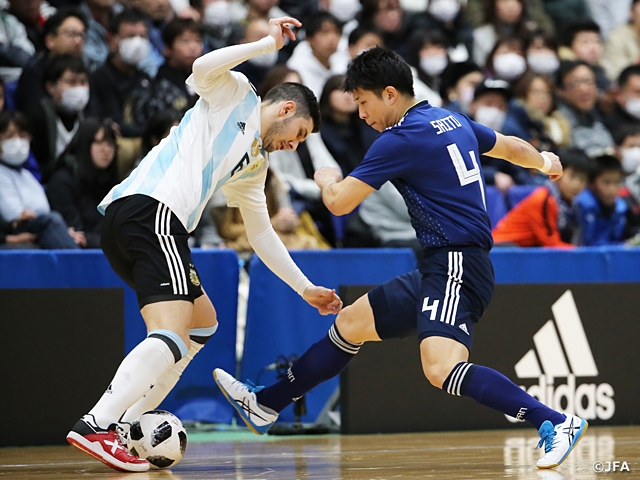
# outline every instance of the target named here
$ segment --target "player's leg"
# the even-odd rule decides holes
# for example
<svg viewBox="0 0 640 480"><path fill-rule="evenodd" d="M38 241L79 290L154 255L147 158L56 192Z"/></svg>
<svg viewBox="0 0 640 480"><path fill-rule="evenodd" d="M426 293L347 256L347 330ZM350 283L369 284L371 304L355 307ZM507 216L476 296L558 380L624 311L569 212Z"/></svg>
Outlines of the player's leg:
<svg viewBox="0 0 640 480"><path fill-rule="evenodd" d="M530 422L538 429L544 441L548 442L547 455L537 464L542 468L554 467L561 463L579 439L586 427L586 422L574 416L559 413L543 404L523 390L501 373L486 367L467 362L474 325L490 301L491 289L482 289L483 275L479 273L487 259L477 255L457 252L448 258L452 264L448 268L448 275L426 275L422 282L422 293L429 301L423 302L418 320L421 359L425 375L433 385L453 395L470 397L479 403L513 417Z"/></svg>
<svg viewBox="0 0 640 480"><path fill-rule="evenodd" d="M309 348L289 370L287 376L268 388L249 386L237 381L219 368L213 372L219 386L253 432L260 434L265 433L284 408L319 384L339 374L355 356L364 342L371 341L378 341L384 338L402 337L415 332L415 295L420 276L418 272L412 272L395 278L374 289L340 312L328 334Z"/></svg>
<svg viewBox="0 0 640 480"><path fill-rule="evenodd" d="M204 291L195 300L189 332L190 346L188 354L159 377L151 390L126 411L121 420L125 425L134 422L143 413L150 410L156 409L177 383L188 365L216 331L218 327L216 312L214 306Z"/></svg>

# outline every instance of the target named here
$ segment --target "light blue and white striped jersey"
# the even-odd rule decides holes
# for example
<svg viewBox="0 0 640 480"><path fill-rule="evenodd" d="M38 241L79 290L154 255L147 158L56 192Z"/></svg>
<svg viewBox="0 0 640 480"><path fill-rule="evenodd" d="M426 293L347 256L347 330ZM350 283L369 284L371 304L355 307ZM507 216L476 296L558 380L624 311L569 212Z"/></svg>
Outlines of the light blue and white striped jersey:
<svg viewBox="0 0 640 480"><path fill-rule="evenodd" d="M239 72L225 71L205 88L196 84L193 74L186 81L200 97L195 106L186 113L178 126L172 128L169 135L150 151L135 170L122 182L113 188L100 204L98 208L103 215L108 206L117 199L136 194L147 195L167 205L190 233L195 229L208 201L215 191L222 189L229 206L246 206L258 211L266 211L264 185L268 166L260 137L260 100L246 77Z"/></svg>

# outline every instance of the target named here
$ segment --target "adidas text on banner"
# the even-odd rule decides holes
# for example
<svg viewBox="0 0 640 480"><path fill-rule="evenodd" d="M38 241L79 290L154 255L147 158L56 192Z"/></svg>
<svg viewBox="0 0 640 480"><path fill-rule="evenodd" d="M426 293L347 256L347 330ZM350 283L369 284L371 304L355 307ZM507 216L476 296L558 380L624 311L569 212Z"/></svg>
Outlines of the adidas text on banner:
<svg viewBox="0 0 640 480"><path fill-rule="evenodd" d="M251 385L247 385L239 381L221 369L215 369L213 373L214 378L218 386L252 432L261 435L267 432L271 426L278 419L278 414L265 408L258 404L255 393L265 388Z"/></svg>

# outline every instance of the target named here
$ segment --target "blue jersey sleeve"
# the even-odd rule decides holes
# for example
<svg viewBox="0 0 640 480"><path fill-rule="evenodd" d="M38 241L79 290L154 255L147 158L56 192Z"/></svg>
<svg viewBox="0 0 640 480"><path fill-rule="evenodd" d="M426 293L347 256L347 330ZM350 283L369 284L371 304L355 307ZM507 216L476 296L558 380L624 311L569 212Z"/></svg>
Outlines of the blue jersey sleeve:
<svg viewBox="0 0 640 480"><path fill-rule="evenodd" d="M469 122L478 142L479 152L481 155L491 150L495 145L497 137L495 131L474 121L469 119Z"/></svg>
<svg viewBox="0 0 640 480"><path fill-rule="evenodd" d="M366 153L362 162L349 175L360 180L378 190L385 182L401 177L409 172L412 166L411 156L408 150L404 135L396 131L386 131L378 137Z"/></svg>

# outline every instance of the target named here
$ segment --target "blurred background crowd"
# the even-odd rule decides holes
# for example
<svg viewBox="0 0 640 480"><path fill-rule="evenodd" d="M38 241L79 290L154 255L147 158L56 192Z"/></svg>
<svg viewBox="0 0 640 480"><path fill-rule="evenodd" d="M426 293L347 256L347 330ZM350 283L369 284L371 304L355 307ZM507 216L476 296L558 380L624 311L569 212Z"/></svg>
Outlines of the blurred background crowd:
<svg viewBox="0 0 640 480"><path fill-rule="evenodd" d="M198 98L185 83L196 57L227 45L256 41L267 34L269 19L287 14L303 20L297 41L274 53L257 57L235 67L254 84L261 95L280 82L301 82L317 95L323 119L322 129L293 151L272 152L266 193L273 226L289 249L322 249L340 247L410 247L421 254L404 201L389 183L368 197L354 213L337 219L324 207L312 174L321 167L334 166L347 175L357 166L379 134L358 118L357 106L341 87L350 59L369 48L380 45L400 53L412 67L416 98L463 114L503 134L520 137L538 148L558 153L566 171L562 179L552 184L543 174L482 156L487 203L496 245L564 247L640 243L640 0L48 0L3 0L0 9L0 248L98 248L102 217L95 208L100 201L164 137ZM240 214L215 195L192 236L192 247L233 248L242 255L251 255Z"/></svg>

